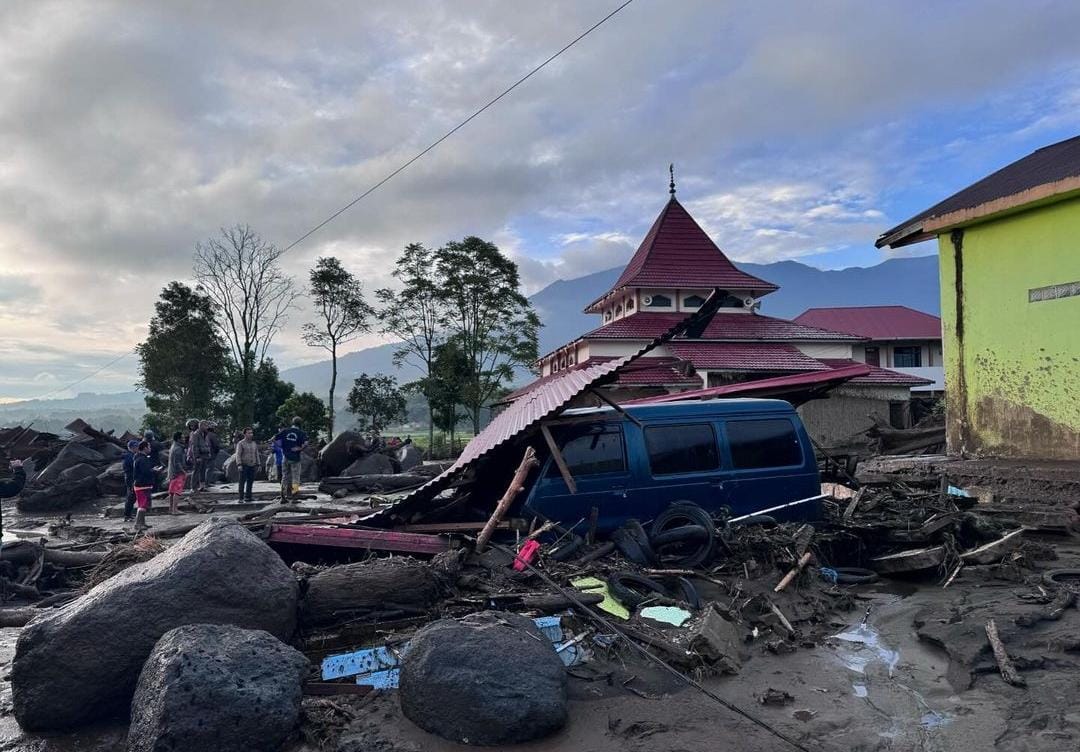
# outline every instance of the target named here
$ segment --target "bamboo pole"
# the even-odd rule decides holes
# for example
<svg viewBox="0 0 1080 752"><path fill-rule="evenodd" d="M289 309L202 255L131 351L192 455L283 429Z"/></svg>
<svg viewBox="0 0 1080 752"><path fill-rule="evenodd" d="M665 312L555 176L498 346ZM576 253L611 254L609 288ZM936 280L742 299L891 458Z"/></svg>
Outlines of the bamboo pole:
<svg viewBox="0 0 1080 752"><path fill-rule="evenodd" d="M784 576L774 589L774 592L778 593L785 589L797 576L805 567L809 562L812 557L812 553L808 551L799 558L797 565Z"/></svg>
<svg viewBox="0 0 1080 752"><path fill-rule="evenodd" d="M524 488L524 483L531 469L539 464L533 446L528 446L522 459L508 487L485 526L478 536L475 549L478 553L483 551L491 537L496 527L508 510L515 498Z"/></svg>
<svg viewBox="0 0 1080 752"><path fill-rule="evenodd" d="M991 618L987 621L985 630L1001 674L1005 682L1015 687L1026 687L1026 682L1017 670L1007 653L998 633L995 621Z"/></svg>

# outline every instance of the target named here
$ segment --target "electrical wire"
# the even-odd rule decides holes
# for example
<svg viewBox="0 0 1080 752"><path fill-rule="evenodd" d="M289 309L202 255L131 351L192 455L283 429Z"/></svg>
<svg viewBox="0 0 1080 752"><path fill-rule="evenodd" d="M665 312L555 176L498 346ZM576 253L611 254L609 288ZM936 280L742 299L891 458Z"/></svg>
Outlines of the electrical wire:
<svg viewBox="0 0 1080 752"><path fill-rule="evenodd" d="M434 149L474 119L490 108L530 78L631 4L634 0L626 0L545 60L429 145L392 171L359 195L297 238L282 250L283 254L289 251L370 195ZM134 352L134 349L116 358L95 371L65 387L58 388L44 395L31 399L42 400L60 392L68 390L100 373Z"/></svg>

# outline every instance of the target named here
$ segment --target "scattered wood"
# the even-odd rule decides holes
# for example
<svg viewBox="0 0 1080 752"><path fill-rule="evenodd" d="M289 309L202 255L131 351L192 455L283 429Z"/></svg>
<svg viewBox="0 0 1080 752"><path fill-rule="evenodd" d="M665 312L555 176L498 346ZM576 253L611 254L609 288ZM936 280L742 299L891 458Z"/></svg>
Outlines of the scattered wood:
<svg viewBox="0 0 1080 752"><path fill-rule="evenodd" d="M870 567L876 571L883 574L914 572L941 566L946 558L946 550L944 546L938 546L927 548L913 549L874 558L870 560Z"/></svg>
<svg viewBox="0 0 1080 752"><path fill-rule="evenodd" d="M495 526L501 521L514 500L524 489L524 483L530 471L539 464L535 451L531 445L526 450L522 459L505 493L498 503L488 522L478 536L475 549L478 553L483 551L495 530Z"/></svg>
<svg viewBox="0 0 1080 752"><path fill-rule="evenodd" d="M950 585L960 572L964 565L962 561L961 563L957 565L942 587L945 589Z"/></svg>
<svg viewBox="0 0 1080 752"><path fill-rule="evenodd" d="M1026 681L1019 673L1008 655L1004 645L1001 640L996 625L995 620L991 618L987 621L985 630L1002 677L1006 683L1018 687L1026 687Z"/></svg>
<svg viewBox="0 0 1080 752"><path fill-rule="evenodd" d="M844 512L843 513L843 519L846 520L850 519L858 507L865 493L865 488L860 488L851 499Z"/></svg>
<svg viewBox="0 0 1080 752"><path fill-rule="evenodd" d="M794 580L810 561L812 557L812 552L806 551L799 559L796 566L787 573L774 588L774 592L778 593L782 591Z"/></svg>
<svg viewBox="0 0 1080 752"><path fill-rule="evenodd" d="M319 491L332 495L337 491L343 489L348 492L363 493L374 493L392 491L402 491L420 487L431 480L429 476L416 473L399 473L395 474L372 474L352 476L338 476L328 477L321 480L318 487Z"/></svg>
<svg viewBox="0 0 1080 752"><path fill-rule="evenodd" d="M1007 553L1020 543L1019 536L1024 532L1024 528L1020 528L995 541L986 544L970 551L961 554L961 558L965 563L974 564L991 564L1001 561Z"/></svg>

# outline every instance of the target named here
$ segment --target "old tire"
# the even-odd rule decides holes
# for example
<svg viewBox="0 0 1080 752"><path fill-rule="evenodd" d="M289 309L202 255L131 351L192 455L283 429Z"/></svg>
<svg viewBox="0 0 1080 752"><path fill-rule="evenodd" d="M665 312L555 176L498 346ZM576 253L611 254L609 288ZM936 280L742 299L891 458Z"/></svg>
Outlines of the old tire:
<svg viewBox="0 0 1080 752"><path fill-rule="evenodd" d="M715 543L716 531L715 524L710 515L700 506L687 502L679 502L665 509L654 521L650 531L650 541L663 541L666 534L680 528L699 526L705 530L705 539L690 540L666 557L666 562L678 566L690 568L700 566L711 558ZM664 545L672 546L672 542Z"/></svg>
<svg viewBox="0 0 1080 752"><path fill-rule="evenodd" d="M1070 586L1075 587L1080 586L1080 568L1059 568L1046 571L1043 573L1042 578L1047 585L1058 586Z"/></svg>
<svg viewBox="0 0 1080 752"><path fill-rule="evenodd" d="M628 572L614 572L608 579L609 588L612 596L630 610L635 610L643 603L658 595L667 598L670 594L664 585L654 580Z"/></svg>
<svg viewBox="0 0 1080 752"><path fill-rule="evenodd" d="M655 555L649 542L649 538L639 521L631 519L612 534L612 539L621 553L629 560L642 566L652 566L655 562Z"/></svg>
<svg viewBox="0 0 1080 752"><path fill-rule="evenodd" d="M684 577L678 578L679 590L678 599L683 601L695 611L701 609L701 601L699 593L693 583L688 579Z"/></svg>
<svg viewBox="0 0 1080 752"><path fill-rule="evenodd" d="M548 554L548 558L558 562L564 562L576 555L580 550L585 542L583 538L579 536L573 536L571 539L565 542Z"/></svg>
<svg viewBox="0 0 1080 752"><path fill-rule="evenodd" d="M700 525L685 525L672 528L652 537L650 543L655 552L673 544L707 540L709 536L708 530Z"/></svg>

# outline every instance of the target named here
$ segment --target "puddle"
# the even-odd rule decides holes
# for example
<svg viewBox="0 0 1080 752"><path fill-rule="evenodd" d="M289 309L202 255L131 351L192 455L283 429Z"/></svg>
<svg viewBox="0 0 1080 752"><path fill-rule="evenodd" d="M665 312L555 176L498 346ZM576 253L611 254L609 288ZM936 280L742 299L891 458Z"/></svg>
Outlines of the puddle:
<svg viewBox="0 0 1080 752"><path fill-rule="evenodd" d="M890 649L883 644L876 629L868 623L862 623L834 636L835 639L848 644L838 646L837 655L846 667L861 674L865 674L868 665L877 662L887 665L890 677L900 659L900 653Z"/></svg>
<svg viewBox="0 0 1080 752"><path fill-rule="evenodd" d="M860 684L852 684L855 696L861 698L866 698L868 695L868 691L866 685Z"/></svg>

